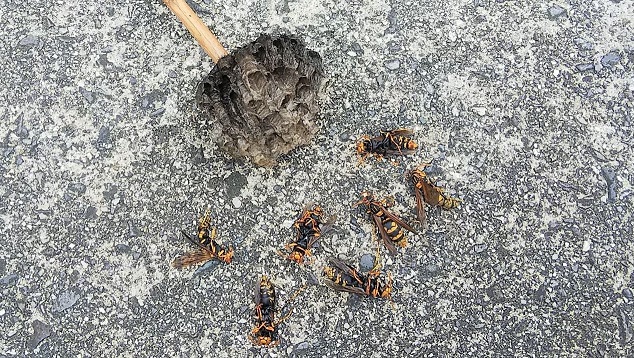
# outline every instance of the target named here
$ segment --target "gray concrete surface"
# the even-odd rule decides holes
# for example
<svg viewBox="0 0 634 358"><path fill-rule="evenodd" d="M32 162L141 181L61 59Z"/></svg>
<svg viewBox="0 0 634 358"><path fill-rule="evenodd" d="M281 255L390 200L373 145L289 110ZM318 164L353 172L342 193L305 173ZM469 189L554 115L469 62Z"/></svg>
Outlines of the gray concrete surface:
<svg viewBox="0 0 634 358"><path fill-rule="evenodd" d="M330 78L323 106L320 134L313 144L291 153L274 169L259 169L227 159L211 142L193 102L194 88L212 64L160 1L5 1L0 9L1 36L0 119L0 356L84 357L129 356L141 357L254 356L330 357L437 356L634 356L633 159L634 36L633 1L391 1L387 0L309 1L199 1L196 7L230 50L256 38L259 33L280 30L304 36L310 47L321 53ZM415 201L402 175L407 168L433 157L432 175L466 203L454 212L430 211L428 233L410 236L410 246L384 264L397 280L394 304L332 292L314 280L329 253L356 262L374 249L369 220L351 207L363 188L397 196L396 212L411 220ZM295 314L281 327L282 343L272 350L253 348L245 336L251 327L252 283L262 272L273 276L284 302L301 283L310 286L296 301ZM290 224L307 202L317 202L339 218L335 229L316 251L315 265L301 269L282 260L274 252L291 238ZM196 218L211 206L221 239L237 249L235 264L177 271L169 266L174 257L192 248L178 235L181 228L194 232ZM352 143L360 134L402 126L415 128L422 150L395 166L386 161L357 167Z"/></svg>

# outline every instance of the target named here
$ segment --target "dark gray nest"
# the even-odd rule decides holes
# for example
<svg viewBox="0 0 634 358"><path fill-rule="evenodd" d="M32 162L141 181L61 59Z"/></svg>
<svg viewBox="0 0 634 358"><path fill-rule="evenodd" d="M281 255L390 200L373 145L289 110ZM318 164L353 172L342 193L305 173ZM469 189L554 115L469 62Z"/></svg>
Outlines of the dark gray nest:
<svg viewBox="0 0 634 358"><path fill-rule="evenodd" d="M318 112L317 95L324 75L320 55L308 49L300 39L284 35L274 38L269 35L263 34L255 41L222 58L198 87L197 98L200 107L212 120L212 125L219 125L222 133L218 139L219 146L229 152L232 156L241 158L248 157L257 165L264 166L275 165L278 157L301 145L309 143L318 129L314 119Z"/></svg>

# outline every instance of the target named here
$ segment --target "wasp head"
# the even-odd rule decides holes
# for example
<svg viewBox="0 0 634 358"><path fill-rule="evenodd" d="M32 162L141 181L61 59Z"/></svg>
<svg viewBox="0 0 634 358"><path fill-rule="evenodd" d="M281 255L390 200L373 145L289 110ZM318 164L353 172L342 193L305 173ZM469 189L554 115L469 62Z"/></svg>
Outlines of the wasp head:
<svg viewBox="0 0 634 358"><path fill-rule="evenodd" d="M368 153L369 151L367 145L369 137L365 136L364 136L357 142L356 147L356 151L358 155L363 155Z"/></svg>
<svg viewBox="0 0 634 358"><path fill-rule="evenodd" d="M299 264L301 264L303 263L304 255L302 252L298 251L294 251L289 254L288 259L295 262Z"/></svg>
<svg viewBox="0 0 634 358"><path fill-rule="evenodd" d="M267 346L265 347L273 346L274 344L273 338L269 335L265 334L260 334L261 330L264 327L256 327L248 336L249 340L251 340L254 345L261 346Z"/></svg>
<svg viewBox="0 0 634 358"><path fill-rule="evenodd" d="M318 205L314 207L313 212L315 216L319 217L323 216L324 213L322 208Z"/></svg>
<svg viewBox="0 0 634 358"><path fill-rule="evenodd" d="M361 205L367 205L374 201L374 197L372 193L369 191L363 191L361 194L361 200L355 204L355 207Z"/></svg>
<svg viewBox="0 0 634 358"><path fill-rule="evenodd" d="M417 143L413 140L409 140L406 145L406 148L409 150L416 150L418 147Z"/></svg>
<svg viewBox="0 0 634 358"><path fill-rule="evenodd" d="M414 169L410 172L412 177L414 181L419 181L428 175L424 172L425 168L431 165L431 162L427 162L419 165Z"/></svg>

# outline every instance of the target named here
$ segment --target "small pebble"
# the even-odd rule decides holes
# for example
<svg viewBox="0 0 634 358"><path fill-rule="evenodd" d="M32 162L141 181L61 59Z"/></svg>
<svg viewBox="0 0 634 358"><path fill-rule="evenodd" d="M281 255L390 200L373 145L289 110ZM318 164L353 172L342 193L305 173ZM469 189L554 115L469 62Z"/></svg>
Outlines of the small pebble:
<svg viewBox="0 0 634 358"><path fill-rule="evenodd" d="M84 88L80 86L79 89L80 94L84 97L89 104L91 104L95 102L95 97L93 94L93 92L89 91Z"/></svg>
<svg viewBox="0 0 634 358"><path fill-rule="evenodd" d="M595 67L593 63L587 63L583 64L578 64L575 66L578 71L581 72L593 71Z"/></svg>
<svg viewBox="0 0 634 358"><path fill-rule="evenodd" d="M383 87L385 83L385 75L383 74L379 74L376 78L377 85L380 87Z"/></svg>
<svg viewBox="0 0 634 358"><path fill-rule="evenodd" d="M556 5L554 6L553 6L548 9L548 13L551 19L555 19L561 16L566 14L566 10L560 6Z"/></svg>
<svg viewBox="0 0 634 358"><path fill-rule="evenodd" d="M589 251L591 246L591 240L585 240L583 243L582 251L585 252Z"/></svg>
<svg viewBox="0 0 634 358"><path fill-rule="evenodd" d="M150 113L150 117L157 117L161 115L165 112L165 109L163 108L159 108L154 111Z"/></svg>
<svg viewBox="0 0 634 358"><path fill-rule="evenodd" d="M53 310L57 312L61 312L73 306L77 301L81 297L72 291L63 291L59 296L56 304L53 309Z"/></svg>
<svg viewBox="0 0 634 358"><path fill-rule="evenodd" d="M359 262L361 271L362 270L366 270L365 271L372 269L374 266L375 260L375 256L371 254L365 254L363 255L362 255Z"/></svg>
<svg viewBox="0 0 634 358"><path fill-rule="evenodd" d="M582 38L576 38L574 41L578 48L582 50L592 50L594 46L593 45L593 44L586 40Z"/></svg>
<svg viewBox="0 0 634 358"><path fill-rule="evenodd" d="M617 65L621 59L618 53L612 52L607 53L609 54L604 55L601 59L601 64L605 67L610 68Z"/></svg>
<svg viewBox="0 0 634 358"><path fill-rule="evenodd" d="M38 37L32 35L28 35L20 40L19 44L20 46L31 47L36 46L39 44L40 40Z"/></svg>
<svg viewBox="0 0 634 358"><path fill-rule="evenodd" d="M399 68L400 68L400 61L397 59L392 59L394 60L389 60L384 62L385 67L390 70L395 70Z"/></svg>
<svg viewBox="0 0 634 358"><path fill-rule="evenodd" d="M235 197L232 199L232 203L235 208L240 208L242 205L242 203L240 199L241 198Z"/></svg>
<svg viewBox="0 0 634 358"><path fill-rule="evenodd" d="M474 107L473 109L474 113L478 114L480 116L484 116L486 113L486 108L482 107Z"/></svg>
<svg viewBox="0 0 634 358"><path fill-rule="evenodd" d="M608 202L616 202L616 171L611 168L605 167L601 167L601 172L607 184L608 196Z"/></svg>
<svg viewBox="0 0 634 358"><path fill-rule="evenodd" d="M481 253L487 250L488 246L487 244L476 244L474 247L474 251L477 253Z"/></svg>
<svg viewBox="0 0 634 358"><path fill-rule="evenodd" d="M45 339L50 336L51 332L51 327L47 324L38 320L32 321L33 333L27 343L27 347L31 350L33 350Z"/></svg>
<svg viewBox="0 0 634 358"><path fill-rule="evenodd" d="M126 253L126 254L131 252L131 250L129 246L125 244L119 244L115 245L115 252L122 254Z"/></svg>

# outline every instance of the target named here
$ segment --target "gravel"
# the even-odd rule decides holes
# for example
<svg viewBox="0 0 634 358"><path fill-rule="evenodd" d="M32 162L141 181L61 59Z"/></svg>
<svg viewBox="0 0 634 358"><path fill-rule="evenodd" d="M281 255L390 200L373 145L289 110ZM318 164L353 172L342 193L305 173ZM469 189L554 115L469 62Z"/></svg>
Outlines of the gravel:
<svg viewBox="0 0 634 358"><path fill-rule="evenodd" d="M631 1L518 2L514 1L310 1L248 2L196 1L204 17L230 51L254 39L262 32L286 32L301 35L311 49L320 52L328 78L324 89L317 137L308 145L282 156L277 167L266 169L230 159L214 144L217 134L196 107L194 88L213 65L161 2L106 0L93 7L79 1L56 2L8 0L0 10L4 30L0 36L3 71L0 81L0 293L0 357L138 356L297 357L448 356L634 356L633 173L632 112L633 106ZM415 200L405 171L431 159L430 175L450 194L465 201L456 210L427 209L427 231L408 235L408 246L389 258L382 249L382 269L395 275L394 303L336 292L323 285L321 271L329 255L366 267L377 248L372 226L363 210L352 207L364 189L397 198L393 211L416 228ZM246 335L253 327L253 283L261 273L272 276L282 308L299 287L308 286L282 310L294 307L292 315L280 325L281 344L269 349L254 348ZM313 202L337 218L332 230L323 236L307 264L298 267L276 253L293 238L292 224L304 205ZM207 263L178 271L170 266L175 257L196 249L179 232L195 235L198 219L209 207L220 243L233 245L237 253L232 264ZM409 157L359 160L353 148L359 136L398 127L413 128L420 150Z"/></svg>

